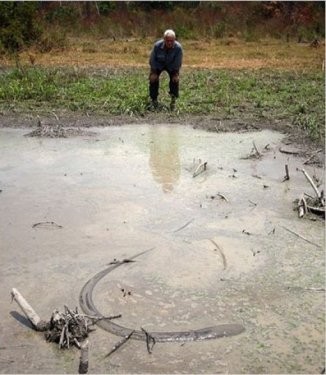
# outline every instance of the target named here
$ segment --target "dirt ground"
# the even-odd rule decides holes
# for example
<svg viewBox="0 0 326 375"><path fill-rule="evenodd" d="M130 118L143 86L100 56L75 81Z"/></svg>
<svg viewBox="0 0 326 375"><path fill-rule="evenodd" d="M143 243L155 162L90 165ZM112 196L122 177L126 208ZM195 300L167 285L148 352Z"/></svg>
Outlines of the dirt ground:
<svg viewBox="0 0 326 375"><path fill-rule="evenodd" d="M198 342L156 344L152 354L148 354L145 343L132 340L108 358L104 358L120 338L99 328L90 335L89 373L321 373L325 365L325 295L324 220L311 215L300 220L292 202L304 192L314 194L299 168L304 167L324 185L324 151L285 124L253 124L219 121L210 117L167 118L166 114L149 114L147 118L91 117L68 113L59 113L59 122L65 128L81 129L80 135L63 138L24 137L37 125L37 117L27 115L1 115L0 120L0 196L3 212L0 221L1 250L0 337L0 373L76 373L80 355L77 349L61 351L55 344L46 343L42 334L33 331L16 304L10 304L10 289L15 286L46 320L55 308L76 307L82 286L112 260L127 258L149 248L154 249L135 262L120 268L99 282L94 292L94 303L103 315L123 314L118 323L126 327L156 331L190 330L226 323L241 323L246 331L236 336ZM193 162L208 160L208 169L196 178L192 178ZM42 117L42 124L51 126L59 123L54 116ZM250 158L254 142L262 154L261 158ZM283 181L285 163L290 166L290 181ZM36 222L56 223L62 227L51 225L32 228ZM303 164L317 151L313 164ZM217 194L222 193L228 201Z"/></svg>

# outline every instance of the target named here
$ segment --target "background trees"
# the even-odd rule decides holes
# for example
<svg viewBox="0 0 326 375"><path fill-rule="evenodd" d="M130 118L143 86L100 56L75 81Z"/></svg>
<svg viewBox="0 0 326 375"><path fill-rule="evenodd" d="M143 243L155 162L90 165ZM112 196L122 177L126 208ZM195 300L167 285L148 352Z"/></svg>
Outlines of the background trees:
<svg viewBox="0 0 326 375"><path fill-rule="evenodd" d="M175 29L178 37L183 39L218 38L235 36L250 41L265 37L291 39L298 41L310 41L316 38L323 38L325 31L325 3L321 1L284 1L244 2L232 1L228 2L208 1L110 1L90 2L86 1L76 2L52 2L19 2L0 2L0 52L9 51L18 51L33 44L39 45L41 49L47 50L64 44L65 36L69 34L77 36L81 33L89 33L105 38L145 37L143 36L160 37L164 29L170 27Z"/></svg>

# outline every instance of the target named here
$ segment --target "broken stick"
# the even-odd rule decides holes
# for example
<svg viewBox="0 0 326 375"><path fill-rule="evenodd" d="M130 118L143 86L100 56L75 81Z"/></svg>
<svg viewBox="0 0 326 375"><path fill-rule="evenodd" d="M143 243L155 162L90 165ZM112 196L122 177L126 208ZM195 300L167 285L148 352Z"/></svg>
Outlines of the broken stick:
<svg viewBox="0 0 326 375"><path fill-rule="evenodd" d="M256 152L256 155L260 158L261 157L261 153L259 152L257 147L254 141L253 140L253 145Z"/></svg>
<svg viewBox="0 0 326 375"><path fill-rule="evenodd" d="M111 350L105 357L108 357L109 356L117 350L130 339L132 335L135 331L134 329L131 333L126 336L121 340L117 343L115 344Z"/></svg>
<svg viewBox="0 0 326 375"><path fill-rule="evenodd" d="M307 242L317 247L321 248L323 247L307 239L301 235L295 232L290 229L286 228L286 227L281 225L281 227L298 237Z"/></svg>
<svg viewBox="0 0 326 375"><path fill-rule="evenodd" d="M319 200L321 201L322 205L324 205L324 202L322 202L322 196L321 192L320 192L310 176L309 175L305 170L306 169L298 169L302 171L302 172L305 176L308 181L311 185L315 192Z"/></svg>
<svg viewBox="0 0 326 375"><path fill-rule="evenodd" d="M87 339L81 346L81 350L79 368L79 374L87 374L88 372L88 361L89 343Z"/></svg>
<svg viewBox="0 0 326 375"><path fill-rule="evenodd" d="M288 166L289 165L285 164L285 173L286 173L284 178L283 181L283 182L288 180L290 179Z"/></svg>
<svg viewBox="0 0 326 375"><path fill-rule="evenodd" d="M219 193L216 194L221 197L221 198L227 202L229 202L229 201L223 194Z"/></svg>
<svg viewBox="0 0 326 375"><path fill-rule="evenodd" d="M41 319L31 306L19 292L16 288L12 288L11 295L13 300L15 300L31 323L34 329L38 331L46 331L48 327L48 323L42 320Z"/></svg>
<svg viewBox="0 0 326 375"><path fill-rule="evenodd" d="M154 346L156 342L155 338L148 332L143 328L141 326L141 329L144 333L146 338L146 342L147 350L149 354L152 354L152 351ZM151 340L152 342L152 347L150 344Z"/></svg>
<svg viewBox="0 0 326 375"><path fill-rule="evenodd" d="M199 165L198 166L193 174L193 178L197 176L203 172L207 169L207 162L203 162L205 163L202 163Z"/></svg>
<svg viewBox="0 0 326 375"><path fill-rule="evenodd" d="M302 218L307 212L307 204L305 198L304 199L303 193L298 202L298 212L299 218Z"/></svg>

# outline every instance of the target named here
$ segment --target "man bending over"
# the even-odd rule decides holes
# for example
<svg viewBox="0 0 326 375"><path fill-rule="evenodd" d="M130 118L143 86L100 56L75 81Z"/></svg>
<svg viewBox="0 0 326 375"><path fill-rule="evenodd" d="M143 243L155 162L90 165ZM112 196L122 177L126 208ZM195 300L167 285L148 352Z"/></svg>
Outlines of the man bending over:
<svg viewBox="0 0 326 375"><path fill-rule="evenodd" d="M169 92L171 99L170 109L174 111L176 98L179 98L179 72L182 65L183 50L181 44L174 39L176 39L174 31L169 29L164 32L164 38L155 43L151 52L150 59L149 92L153 107L157 109L158 103L157 99L159 91L159 75L165 70L169 75Z"/></svg>

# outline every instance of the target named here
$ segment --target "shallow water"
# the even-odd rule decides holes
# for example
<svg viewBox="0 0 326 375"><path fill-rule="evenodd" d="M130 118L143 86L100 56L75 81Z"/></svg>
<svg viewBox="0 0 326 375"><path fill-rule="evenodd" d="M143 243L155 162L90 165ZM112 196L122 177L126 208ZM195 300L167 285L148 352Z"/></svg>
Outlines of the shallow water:
<svg viewBox="0 0 326 375"><path fill-rule="evenodd" d="M90 372L164 372L311 372L320 370L324 351L324 293L302 291L307 288L324 286L324 241L323 222L298 218L292 203L303 192L313 195L313 191L298 168L302 168L303 159L278 152L283 135L270 131L235 134L214 134L182 126L160 125L128 126L93 129L98 135L56 139L23 137L29 130L0 129L0 197L2 212L0 217L2 298L0 304L2 321L0 334L9 347L0 351L2 373L12 372L57 373L77 371L75 354L59 355L55 347L43 342L43 338L19 323L10 315L10 311L20 311L16 305L9 305L10 288L16 287L31 303L41 316L47 319L54 308L63 308L64 304L77 307L79 293L85 282L114 259L124 259L150 248L150 252L112 272L98 284L94 292L94 302L104 315L123 314L118 323L132 328L154 330L196 329L223 323L243 323L247 332L236 337L186 345L187 349L175 344L159 345L149 357L143 344L131 342L107 362L99 359L120 339L100 329L89 338L94 338ZM22 340L25 346L32 341L39 348L38 357L28 358L26 346L16 347ZM192 177L197 165L207 161L207 169L196 177ZM245 159L253 150L253 140L263 157ZM287 231L284 227L293 230L317 245L310 244ZM306 167L309 173L323 178L323 170ZM289 164L290 180L283 182L285 164ZM289 349L280 351L281 344ZM25 359L17 360L23 354Z"/></svg>

